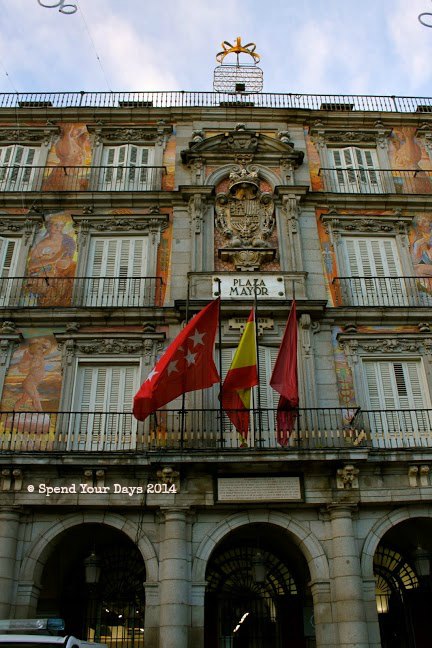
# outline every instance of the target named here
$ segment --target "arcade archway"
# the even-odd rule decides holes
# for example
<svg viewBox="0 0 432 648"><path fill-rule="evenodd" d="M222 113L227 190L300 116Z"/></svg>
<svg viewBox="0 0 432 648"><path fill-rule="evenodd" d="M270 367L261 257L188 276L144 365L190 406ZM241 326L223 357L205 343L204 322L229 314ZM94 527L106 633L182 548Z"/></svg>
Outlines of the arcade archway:
<svg viewBox="0 0 432 648"><path fill-rule="evenodd" d="M222 540L211 555L206 572L205 627L205 648L304 648L315 645L312 597L307 585L310 579L309 572L305 559L288 534L269 524L252 524L234 531Z"/></svg>
<svg viewBox="0 0 432 648"><path fill-rule="evenodd" d="M59 616L65 620L66 632L84 639L99 641L116 648L132 648L144 646L144 626L145 600L144 583L146 579L144 562L139 551L132 541L119 531L100 524L86 524L69 529L57 538L51 554L46 562L42 575L42 586L37 609L37 616Z"/></svg>

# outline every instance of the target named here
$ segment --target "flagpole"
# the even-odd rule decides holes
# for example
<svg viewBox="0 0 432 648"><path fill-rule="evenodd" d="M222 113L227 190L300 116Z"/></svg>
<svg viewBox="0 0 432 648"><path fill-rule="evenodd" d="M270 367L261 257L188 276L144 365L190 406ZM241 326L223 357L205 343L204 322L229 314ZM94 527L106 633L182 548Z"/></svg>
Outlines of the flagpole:
<svg viewBox="0 0 432 648"><path fill-rule="evenodd" d="M218 285L219 309L218 332L219 358L219 375L220 379L219 412L220 428L219 432L221 449L224 444L223 431L223 418L222 395L222 388L223 382L222 373L223 369L222 360L222 332L221 309L221 279L219 278L214 279Z"/></svg>
<svg viewBox="0 0 432 648"><path fill-rule="evenodd" d="M260 374L259 352L258 339L258 314L257 289L255 283L254 288L254 299L255 321L255 343L256 347L257 367L257 379L258 383L257 387L258 405L258 418L259 432L258 439L259 447L261 450L262 444L262 426L261 403Z"/></svg>
<svg viewBox="0 0 432 648"><path fill-rule="evenodd" d="M186 394L184 391L182 394L181 417L181 432L180 445L183 450L184 440L185 415L185 400ZM186 308L186 312L185 316L187 325L188 321L189 313L190 289L190 278L188 275L187 289Z"/></svg>
<svg viewBox="0 0 432 648"><path fill-rule="evenodd" d="M296 419L297 435L297 447L300 447L300 412L299 408L297 408L298 412ZM292 306L295 301L295 281L293 278L292 283L292 299L291 308L292 310ZM297 323L296 321L296 325L297 327Z"/></svg>

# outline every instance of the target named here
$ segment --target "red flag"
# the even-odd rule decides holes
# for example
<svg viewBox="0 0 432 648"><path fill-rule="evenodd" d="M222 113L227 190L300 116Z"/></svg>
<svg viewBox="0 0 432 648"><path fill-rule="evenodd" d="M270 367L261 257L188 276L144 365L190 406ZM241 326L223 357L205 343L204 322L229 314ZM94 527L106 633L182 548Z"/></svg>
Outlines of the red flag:
<svg viewBox="0 0 432 648"><path fill-rule="evenodd" d="M210 303L192 319L178 335L168 348L150 373L134 397L133 414L139 420L144 420L150 414L182 394L191 391L207 388L220 380L213 358L214 341L218 325L219 298Z"/></svg>
<svg viewBox="0 0 432 648"><path fill-rule="evenodd" d="M237 349L222 387L222 406L233 424L245 440L248 436L250 403L251 397L251 387L258 385L256 340L255 329L254 310L252 309Z"/></svg>
<svg viewBox="0 0 432 648"><path fill-rule="evenodd" d="M297 410L299 403L297 362L297 331L296 304L293 300L289 316L282 341L270 380L270 384L280 395L277 411L277 439L279 444L283 446L287 445L289 437L289 432L293 429L295 421L297 417Z"/></svg>

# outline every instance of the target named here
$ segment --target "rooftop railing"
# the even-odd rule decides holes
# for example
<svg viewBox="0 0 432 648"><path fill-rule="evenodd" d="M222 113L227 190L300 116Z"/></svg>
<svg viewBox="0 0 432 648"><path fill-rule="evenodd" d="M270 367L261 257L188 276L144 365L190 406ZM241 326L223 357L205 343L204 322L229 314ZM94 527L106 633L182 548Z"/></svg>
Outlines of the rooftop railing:
<svg viewBox="0 0 432 648"><path fill-rule="evenodd" d="M148 108L193 107L235 107L239 106L269 108L322 110L327 111L371 111L413 113L432 113L432 97L383 96L375 95L336 95L289 93L259 93L255 94L182 91L108 92L80 92L27 93L0 93L0 108L36 109L41 111L52 108L95 108L117 108L125 110Z"/></svg>
<svg viewBox="0 0 432 648"><path fill-rule="evenodd" d="M161 305L161 292L163 283L161 277L131 277L127 276L113 277L56 277L44 276L41 271L38 276L14 277L0 277L0 309L41 308L61 307L66 308L133 308L157 306Z"/></svg>
<svg viewBox="0 0 432 648"><path fill-rule="evenodd" d="M225 414L216 409L172 410L160 411L150 417L143 423L136 421L130 412L0 412L0 452L55 451L87 452L170 451L207 451L216 452L253 450L258 451L284 450L291 451L324 450L347 450L359 448L394 449L432 447L432 409L402 410L377 410L363 411L357 409L325 408L305 409L301 408L293 412L292 425L286 446L280 446L276 431L276 409L251 410L248 439L241 438Z"/></svg>
<svg viewBox="0 0 432 648"><path fill-rule="evenodd" d="M149 191L161 189L163 176L167 169L163 166L44 166L12 165L12 166L0 166L0 191L8 192L37 191L57 192L116 191Z"/></svg>
<svg viewBox="0 0 432 648"><path fill-rule="evenodd" d="M404 194L432 194L432 171L426 170L377 169L355 168L321 168L318 173L323 182L322 190L327 192L336 193L363 194L381 194L385 193Z"/></svg>
<svg viewBox="0 0 432 648"><path fill-rule="evenodd" d="M432 307L432 276L404 277L385 276L381 277L364 277L337 277L333 279L336 297L335 302L335 307L346 306L375 307Z"/></svg>

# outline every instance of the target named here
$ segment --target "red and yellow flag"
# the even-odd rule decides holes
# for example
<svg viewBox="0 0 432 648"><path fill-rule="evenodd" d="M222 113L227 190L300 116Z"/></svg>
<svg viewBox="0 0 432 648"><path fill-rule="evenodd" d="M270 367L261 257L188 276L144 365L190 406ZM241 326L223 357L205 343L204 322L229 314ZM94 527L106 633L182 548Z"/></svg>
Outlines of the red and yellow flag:
<svg viewBox="0 0 432 648"><path fill-rule="evenodd" d="M252 309L237 349L222 387L222 393L221 400L223 409L239 433L246 439L248 435L249 423L249 413L251 398L251 387L258 385L257 355L254 310Z"/></svg>

